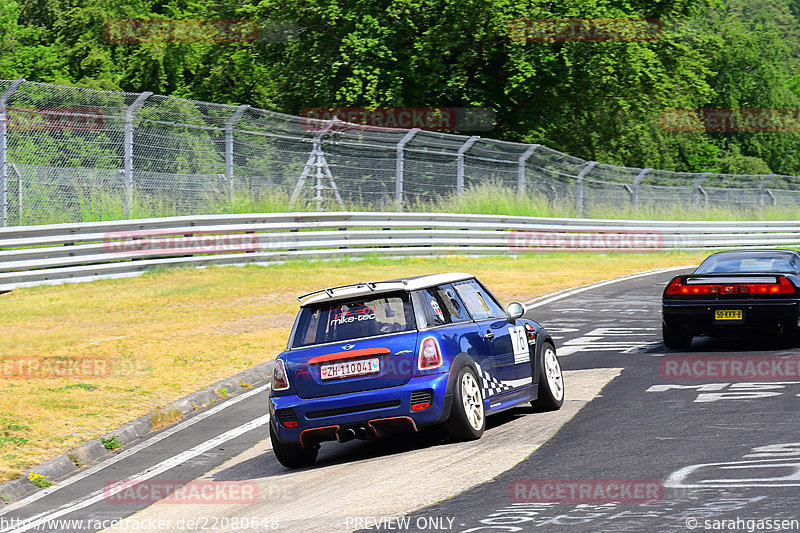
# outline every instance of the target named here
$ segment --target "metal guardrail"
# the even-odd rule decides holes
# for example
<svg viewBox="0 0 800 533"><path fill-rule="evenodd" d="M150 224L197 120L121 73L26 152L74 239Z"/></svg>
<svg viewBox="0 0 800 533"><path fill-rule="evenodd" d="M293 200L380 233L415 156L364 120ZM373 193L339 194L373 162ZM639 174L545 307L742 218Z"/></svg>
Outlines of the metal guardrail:
<svg viewBox="0 0 800 533"><path fill-rule="evenodd" d="M744 247L800 247L800 221L749 222L659 221L543 218L534 217L431 213L343 212L294 213L190 216L90 223L11 227L0 229L0 292L20 287L133 276L159 266L239 265L301 259L326 259L375 255L404 256L479 255L520 254L547 251L619 251L696 250Z"/></svg>

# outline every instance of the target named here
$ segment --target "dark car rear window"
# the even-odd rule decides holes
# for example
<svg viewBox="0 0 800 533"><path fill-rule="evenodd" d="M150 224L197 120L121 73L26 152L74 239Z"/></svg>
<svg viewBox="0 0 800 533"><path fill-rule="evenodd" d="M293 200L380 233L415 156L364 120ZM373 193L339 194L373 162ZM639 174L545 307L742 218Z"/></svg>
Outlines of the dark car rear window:
<svg viewBox="0 0 800 533"><path fill-rule="evenodd" d="M294 339L293 346L298 347L327 343L414 330L416 329L413 307L407 292L342 301L326 302L301 308Z"/></svg>
<svg viewBox="0 0 800 533"><path fill-rule="evenodd" d="M769 273L773 272L796 273L798 268L797 259L791 254L774 254L770 255L764 254L732 254L726 255L712 256L706 259L694 273L701 274L726 273Z"/></svg>

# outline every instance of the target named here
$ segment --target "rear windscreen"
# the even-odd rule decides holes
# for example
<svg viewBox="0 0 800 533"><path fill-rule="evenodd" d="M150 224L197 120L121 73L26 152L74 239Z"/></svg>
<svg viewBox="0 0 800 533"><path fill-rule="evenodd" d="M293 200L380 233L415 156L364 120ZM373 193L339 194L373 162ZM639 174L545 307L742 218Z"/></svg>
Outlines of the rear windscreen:
<svg viewBox="0 0 800 533"><path fill-rule="evenodd" d="M372 297L353 300L326 302L301 308L294 339L293 346L298 347L341 341L414 330L416 329L413 308L407 292L377 297Z"/></svg>
<svg viewBox="0 0 800 533"><path fill-rule="evenodd" d="M751 255L729 256L710 257L699 266L695 273L700 274L727 273L770 273L774 272L793 273L797 270L794 258L788 255L766 256L768 255L755 256Z"/></svg>

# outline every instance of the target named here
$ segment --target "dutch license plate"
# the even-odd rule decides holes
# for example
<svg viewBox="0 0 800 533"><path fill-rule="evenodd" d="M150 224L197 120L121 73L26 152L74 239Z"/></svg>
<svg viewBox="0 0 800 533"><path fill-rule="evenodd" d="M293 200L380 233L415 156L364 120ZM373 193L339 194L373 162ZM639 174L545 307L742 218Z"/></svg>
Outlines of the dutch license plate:
<svg viewBox="0 0 800 533"><path fill-rule="evenodd" d="M715 320L742 320L743 317L742 310L715 310Z"/></svg>
<svg viewBox="0 0 800 533"><path fill-rule="evenodd" d="M336 379L374 374L380 371L379 359L375 358L342 363L338 363L321 366L321 380Z"/></svg>

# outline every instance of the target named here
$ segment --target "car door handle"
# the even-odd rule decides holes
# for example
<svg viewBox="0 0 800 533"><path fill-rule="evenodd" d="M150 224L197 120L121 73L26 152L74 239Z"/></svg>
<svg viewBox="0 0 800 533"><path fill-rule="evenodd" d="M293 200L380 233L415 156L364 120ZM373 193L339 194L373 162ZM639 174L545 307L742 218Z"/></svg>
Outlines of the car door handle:
<svg viewBox="0 0 800 533"><path fill-rule="evenodd" d="M490 340L494 338L495 336L495 334L491 332L487 332L483 337Z"/></svg>

